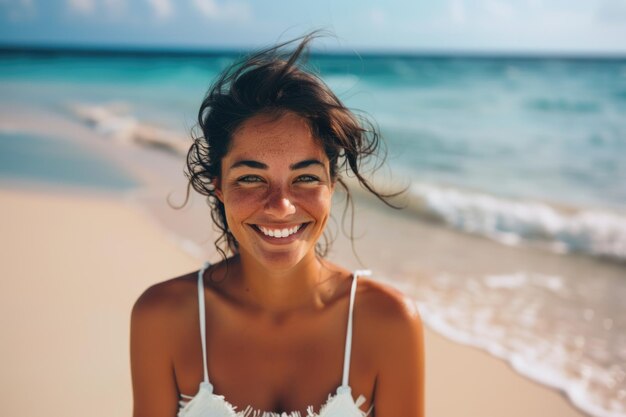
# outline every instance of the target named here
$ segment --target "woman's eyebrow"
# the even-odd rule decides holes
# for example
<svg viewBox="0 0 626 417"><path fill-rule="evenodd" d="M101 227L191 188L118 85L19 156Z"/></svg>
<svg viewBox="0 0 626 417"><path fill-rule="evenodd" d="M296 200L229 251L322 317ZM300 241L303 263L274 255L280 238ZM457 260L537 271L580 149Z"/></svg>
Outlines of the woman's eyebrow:
<svg viewBox="0 0 626 417"><path fill-rule="evenodd" d="M250 168L267 170L269 168L267 164L258 161L252 160L238 160L230 166L230 169L241 167L248 167ZM316 159L308 159L290 165L289 168L292 170L297 170L306 168L312 165L318 165L324 168L325 166L322 162Z"/></svg>
<svg viewBox="0 0 626 417"><path fill-rule="evenodd" d="M318 165L324 168L325 168L325 165L320 161L316 159L308 159L290 165L290 169L292 170L296 170L306 168L312 165Z"/></svg>
<svg viewBox="0 0 626 417"><path fill-rule="evenodd" d="M261 162L252 160L239 160L237 161L231 165L230 169L232 169L240 167L246 167L260 169L268 169L267 165Z"/></svg>

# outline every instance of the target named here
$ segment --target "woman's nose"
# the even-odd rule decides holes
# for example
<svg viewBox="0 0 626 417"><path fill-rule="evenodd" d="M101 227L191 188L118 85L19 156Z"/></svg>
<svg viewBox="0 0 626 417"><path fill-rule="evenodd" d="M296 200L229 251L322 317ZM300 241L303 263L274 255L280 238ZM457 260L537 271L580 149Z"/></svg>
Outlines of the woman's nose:
<svg viewBox="0 0 626 417"><path fill-rule="evenodd" d="M286 192L282 187L277 187L271 191L267 201L265 211L269 214L277 218L283 218L294 214L296 210L294 205L288 192Z"/></svg>

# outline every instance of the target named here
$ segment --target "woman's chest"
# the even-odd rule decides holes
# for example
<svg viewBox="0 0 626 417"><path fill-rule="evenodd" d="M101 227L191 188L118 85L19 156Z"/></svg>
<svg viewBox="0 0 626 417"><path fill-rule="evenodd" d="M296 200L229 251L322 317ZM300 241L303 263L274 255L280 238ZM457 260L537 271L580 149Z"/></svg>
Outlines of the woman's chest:
<svg viewBox="0 0 626 417"><path fill-rule="evenodd" d="M328 317L294 317L277 322L269 322L265 320L244 320L239 317L223 317L218 321L207 317L206 336L208 376L216 394L225 396L228 401L242 409L249 405L256 409L269 410L304 410L311 405L317 410L337 388L342 382L346 336L347 317L329 315ZM174 357L174 367L177 385L181 393L194 396L203 377L202 349L198 324L183 327ZM376 374L376 366L355 325L350 364L351 368L349 381L355 397L362 394L367 398L367 408L371 402Z"/></svg>

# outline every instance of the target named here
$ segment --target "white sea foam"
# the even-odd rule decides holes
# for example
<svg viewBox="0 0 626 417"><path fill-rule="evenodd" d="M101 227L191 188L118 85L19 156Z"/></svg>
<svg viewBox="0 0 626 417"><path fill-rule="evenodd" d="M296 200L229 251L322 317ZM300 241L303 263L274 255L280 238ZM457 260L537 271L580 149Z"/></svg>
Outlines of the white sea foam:
<svg viewBox="0 0 626 417"><path fill-rule="evenodd" d="M577 252L622 260L626 259L626 217L617 213L596 209L563 210L542 202L508 200L490 195L450 188L439 187L421 183L411 185L410 192L416 200L410 206L419 213L440 219L451 226L466 232L483 235L509 245L524 243L537 244L558 252Z"/></svg>
<svg viewBox="0 0 626 417"><path fill-rule="evenodd" d="M626 417L626 323L620 315L620 305L626 297L625 289L608 286L604 290L617 291L617 306L608 306L604 297L597 297L597 283L587 277L583 280L520 271L508 274L463 277L443 274L417 282L413 288L402 288L406 293L415 295L423 319L432 329L459 343L478 347L509 362L517 372L541 383L563 391L577 407L594 416L601 417Z"/></svg>
<svg viewBox="0 0 626 417"><path fill-rule="evenodd" d="M136 143L144 146L155 147L180 155L186 155L189 145L180 133L171 131L165 128L141 122L131 114L129 106L124 103L115 102L113 103L96 105L83 103L70 105L69 108L72 113L83 121L92 126L97 133L122 143Z"/></svg>

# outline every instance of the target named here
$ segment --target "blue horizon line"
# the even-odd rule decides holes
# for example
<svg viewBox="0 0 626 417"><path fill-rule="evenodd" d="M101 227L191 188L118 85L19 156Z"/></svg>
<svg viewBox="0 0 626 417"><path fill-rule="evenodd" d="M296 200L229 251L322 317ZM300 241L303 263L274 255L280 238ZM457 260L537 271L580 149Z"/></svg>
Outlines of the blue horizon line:
<svg viewBox="0 0 626 417"><path fill-rule="evenodd" d="M229 56L236 57L245 55L264 48L244 47L239 48L231 47L196 47L174 46L130 45L123 46L117 45L49 44L19 43L0 43L0 55L18 55L23 54L57 56L99 56L120 57L136 55L142 57L168 57L175 58ZM428 58L507 59L551 59L574 60L626 60L626 52L573 52L519 51L437 50L379 49L373 48L358 50L354 48L337 49L320 51L313 48L310 52L310 57L349 58Z"/></svg>

